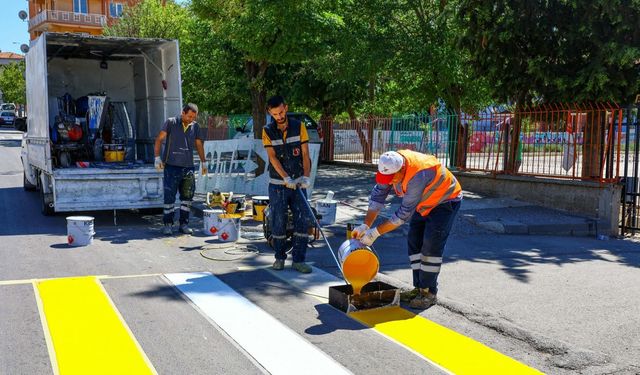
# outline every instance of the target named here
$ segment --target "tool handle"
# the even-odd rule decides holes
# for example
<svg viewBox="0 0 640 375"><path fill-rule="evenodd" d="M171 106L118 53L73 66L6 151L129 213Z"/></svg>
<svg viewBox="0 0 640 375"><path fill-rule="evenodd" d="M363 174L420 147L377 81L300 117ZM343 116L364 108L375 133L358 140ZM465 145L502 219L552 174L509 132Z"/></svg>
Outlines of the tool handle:
<svg viewBox="0 0 640 375"><path fill-rule="evenodd" d="M313 218L315 223L328 247L328 248L338 267L344 280L344 276L343 272L342 267L336 256L323 231L307 199L305 195L299 187L295 188L301 195L308 209L310 214Z"/></svg>

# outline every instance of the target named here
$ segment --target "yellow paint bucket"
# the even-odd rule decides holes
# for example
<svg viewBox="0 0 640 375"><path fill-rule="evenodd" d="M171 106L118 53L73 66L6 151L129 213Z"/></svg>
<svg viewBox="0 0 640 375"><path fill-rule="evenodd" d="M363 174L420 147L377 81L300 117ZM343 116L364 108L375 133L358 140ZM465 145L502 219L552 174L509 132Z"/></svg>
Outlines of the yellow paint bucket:
<svg viewBox="0 0 640 375"><path fill-rule="evenodd" d="M124 160L125 154L124 145L120 144L103 144L104 158L105 162L119 162Z"/></svg>
<svg viewBox="0 0 640 375"><path fill-rule="evenodd" d="M264 209L268 206L269 202L269 196L256 196L252 198L253 216L253 220L263 222L264 220Z"/></svg>
<svg viewBox="0 0 640 375"><path fill-rule="evenodd" d="M353 223L347 223L346 226L347 227L346 232L346 239L348 240L352 239L352 231L360 224L356 223Z"/></svg>
<svg viewBox="0 0 640 375"><path fill-rule="evenodd" d="M351 239L344 242L338 250L339 259L342 263L342 268L343 274L347 282L352 286L354 294L360 294L362 287L371 281L377 274L379 267L379 261L376 255L371 248L363 244L359 240Z"/></svg>

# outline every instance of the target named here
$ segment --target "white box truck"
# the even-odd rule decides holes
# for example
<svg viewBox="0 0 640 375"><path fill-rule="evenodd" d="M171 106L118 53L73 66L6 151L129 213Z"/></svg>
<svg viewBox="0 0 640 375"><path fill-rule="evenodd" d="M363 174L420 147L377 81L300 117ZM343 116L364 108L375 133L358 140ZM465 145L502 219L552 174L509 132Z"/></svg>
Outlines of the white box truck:
<svg viewBox="0 0 640 375"><path fill-rule="evenodd" d="M163 206L162 173L155 170L153 163L153 143L165 119L180 114L182 100L178 42L167 40L101 37L73 34L45 33L33 42L26 58L26 90L29 113L26 132L23 139L21 156L24 169L24 189L39 190L43 215L58 212L144 208L158 208Z"/></svg>

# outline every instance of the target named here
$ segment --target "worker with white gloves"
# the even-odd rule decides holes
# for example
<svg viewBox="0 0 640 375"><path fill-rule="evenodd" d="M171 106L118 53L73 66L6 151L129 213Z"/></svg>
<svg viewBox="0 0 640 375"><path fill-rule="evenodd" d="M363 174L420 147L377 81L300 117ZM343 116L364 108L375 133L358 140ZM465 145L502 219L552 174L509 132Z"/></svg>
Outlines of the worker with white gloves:
<svg viewBox="0 0 640 375"><path fill-rule="evenodd" d="M273 245L275 252L274 270L282 270L287 257L286 246L286 226L288 218L288 212L290 208L294 218L294 225L292 257L293 259L292 268L301 273L309 273L313 269L305 262L308 239L309 213L307 208L306 191L310 184L311 162L308 145L309 137L304 124L294 118L287 116L288 107L281 95L268 99L267 108L272 120L263 129L262 141L269 158L269 203Z"/></svg>
<svg viewBox="0 0 640 375"><path fill-rule="evenodd" d="M352 232L352 237L359 239L365 246L370 246L383 234L394 230L409 221L408 245L409 259L413 274L413 283L414 289L401 294L402 299L409 302L410 307L425 309L436 303L437 283L446 242L462 199L462 188L453 174L439 162L436 157L409 150L387 151L380 157L376 179L376 184L371 193L368 210L363 224L356 227ZM392 190L403 199L401 205L390 219L375 227L371 227L385 203L386 198Z"/></svg>
<svg viewBox="0 0 640 375"><path fill-rule="evenodd" d="M191 205L195 190L195 170L193 154L195 149L198 153L201 162L200 167L202 175L207 174L203 144L204 134L196 121L198 110L197 105L189 103L185 105L178 116L167 119L155 140L154 149L155 158L154 165L158 171L164 171L163 185L164 191L164 197L163 234L168 235L172 234L172 227L176 210L174 206L177 192L180 192L180 200L179 231L184 234L192 234L193 230L188 227ZM161 157L162 144L165 143L164 151Z"/></svg>

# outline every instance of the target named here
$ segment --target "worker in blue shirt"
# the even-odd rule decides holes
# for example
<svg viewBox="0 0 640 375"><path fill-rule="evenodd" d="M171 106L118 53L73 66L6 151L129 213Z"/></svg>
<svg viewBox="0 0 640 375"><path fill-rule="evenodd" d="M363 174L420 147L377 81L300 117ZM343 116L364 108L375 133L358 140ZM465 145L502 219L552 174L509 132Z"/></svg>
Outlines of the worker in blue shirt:
<svg viewBox="0 0 640 375"><path fill-rule="evenodd" d="M156 170L164 170L163 186L164 190L164 205L163 226L162 234L171 235L174 218L176 193L180 192L180 200L179 231L184 234L192 234L192 230L188 226L191 205L195 190L194 160L193 155L195 147L197 151L201 162L202 175L206 175L207 171L206 167L203 143L204 135L196 121L198 108L195 104L189 103L184 106L180 115L167 119L155 141L154 149ZM163 143L166 143L162 157L160 156Z"/></svg>

